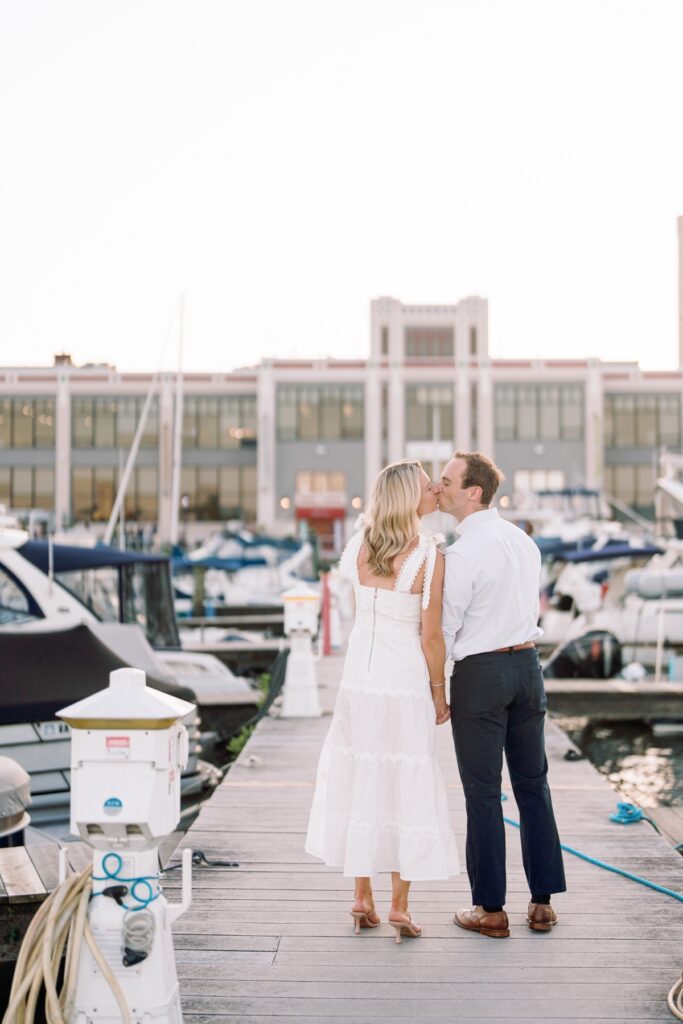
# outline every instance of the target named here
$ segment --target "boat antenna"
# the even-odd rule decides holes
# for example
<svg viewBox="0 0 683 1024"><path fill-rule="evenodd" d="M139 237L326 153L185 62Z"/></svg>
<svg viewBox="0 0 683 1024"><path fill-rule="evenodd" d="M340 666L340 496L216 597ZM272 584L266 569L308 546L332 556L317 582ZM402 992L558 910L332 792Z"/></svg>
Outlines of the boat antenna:
<svg viewBox="0 0 683 1024"><path fill-rule="evenodd" d="M163 360L171 333L172 317L167 330L162 347L157 371L153 374L126 462L104 536L104 543L110 546L116 523L122 508L128 484L130 479L146 424L152 400L160 380ZM181 303L181 322L182 320L182 301Z"/></svg>

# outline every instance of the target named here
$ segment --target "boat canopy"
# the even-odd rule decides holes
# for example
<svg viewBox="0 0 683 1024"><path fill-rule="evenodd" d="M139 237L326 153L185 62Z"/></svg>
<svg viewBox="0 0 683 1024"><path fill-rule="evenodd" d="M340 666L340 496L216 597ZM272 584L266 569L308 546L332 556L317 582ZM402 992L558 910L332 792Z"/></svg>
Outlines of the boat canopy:
<svg viewBox="0 0 683 1024"><path fill-rule="evenodd" d="M55 573L66 572L108 566L120 566L138 563L167 563L168 559L162 556L122 550L105 546L87 547L72 545L52 544L53 569ZM49 542L31 540L22 545L19 549L20 554L42 571L47 574L49 570Z"/></svg>
<svg viewBox="0 0 683 1024"><path fill-rule="evenodd" d="M121 550L104 546L89 547L55 544L51 546L53 570L57 581L102 621L136 623L142 627L150 643L157 648L180 648L180 642L176 623L170 572L170 560L164 556ZM47 575L49 569L49 543L45 541L27 541L17 552Z"/></svg>
<svg viewBox="0 0 683 1024"><path fill-rule="evenodd" d="M556 560L575 563L601 561L627 557L633 558L638 557L648 557L663 553L662 549L654 545L646 545L639 547L634 547L622 542L609 543L602 548L579 551L560 553L555 555Z"/></svg>

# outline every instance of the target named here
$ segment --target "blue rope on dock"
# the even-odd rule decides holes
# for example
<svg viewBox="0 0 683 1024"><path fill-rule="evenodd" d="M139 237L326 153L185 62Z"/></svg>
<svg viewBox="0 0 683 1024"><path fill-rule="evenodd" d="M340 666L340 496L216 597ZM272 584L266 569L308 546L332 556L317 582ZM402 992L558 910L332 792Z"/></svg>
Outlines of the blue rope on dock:
<svg viewBox="0 0 683 1024"><path fill-rule="evenodd" d="M627 871L593 857L565 844L560 843L561 849L589 863L643 885L679 901L683 903L683 894L667 888L633 873ZM643 819L648 820L641 810L639 818L625 810L620 812L619 808L631 807L634 805L618 804L618 811L609 816L611 820L621 823L630 823ZM519 829L520 823L503 815L504 822ZM507 800L507 796L502 792L501 800ZM623 818L618 817L621 812ZM638 807L633 810L639 811Z"/></svg>

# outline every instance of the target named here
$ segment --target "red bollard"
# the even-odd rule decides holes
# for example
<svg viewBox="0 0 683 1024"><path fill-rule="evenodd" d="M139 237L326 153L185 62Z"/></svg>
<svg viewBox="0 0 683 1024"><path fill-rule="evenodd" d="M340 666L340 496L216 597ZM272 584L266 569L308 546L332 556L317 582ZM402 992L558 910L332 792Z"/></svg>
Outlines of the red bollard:
<svg viewBox="0 0 683 1024"><path fill-rule="evenodd" d="M329 656L331 652L330 607L331 609L329 581L329 573L322 573L322 601L321 608L322 630L322 652L323 656Z"/></svg>

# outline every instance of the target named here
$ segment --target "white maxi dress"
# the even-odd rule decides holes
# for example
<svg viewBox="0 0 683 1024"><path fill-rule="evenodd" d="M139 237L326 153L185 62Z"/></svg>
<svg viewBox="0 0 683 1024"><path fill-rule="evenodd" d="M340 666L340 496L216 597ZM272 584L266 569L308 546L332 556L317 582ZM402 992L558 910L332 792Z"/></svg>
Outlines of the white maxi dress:
<svg viewBox="0 0 683 1024"><path fill-rule="evenodd" d="M358 558L363 539L362 529L350 540L341 559L340 572L354 583L356 611L332 722L321 751L305 847L305 851L342 870L345 877L373 876L380 872L398 872L405 881L444 879L459 872L457 850L450 824L444 780L436 756L436 725L427 664L421 646L421 609L428 607L436 552L434 540L424 535L403 564L393 590L361 585L358 572ZM410 594L422 565L426 564L422 594Z"/></svg>

